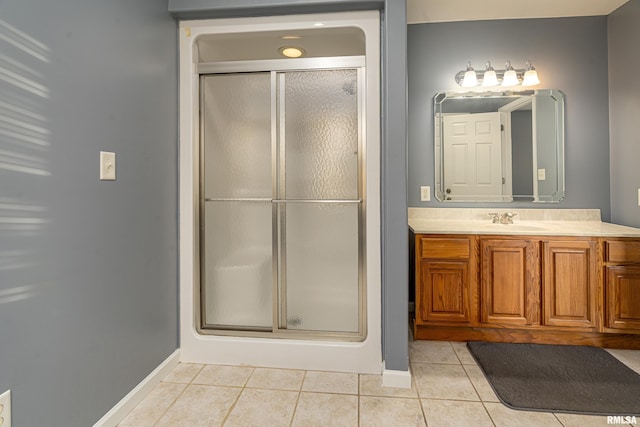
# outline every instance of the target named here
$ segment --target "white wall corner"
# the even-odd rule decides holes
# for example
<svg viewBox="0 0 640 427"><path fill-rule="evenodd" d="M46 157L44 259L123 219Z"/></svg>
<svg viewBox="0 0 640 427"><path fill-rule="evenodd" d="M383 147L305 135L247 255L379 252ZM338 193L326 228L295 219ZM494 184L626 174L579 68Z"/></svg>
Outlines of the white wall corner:
<svg viewBox="0 0 640 427"><path fill-rule="evenodd" d="M115 427L152 391L154 387L160 383L178 364L180 360L180 349L177 349L124 397L98 421L92 427Z"/></svg>
<svg viewBox="0 0 640 427"><path fill-rule="evenodd" d="M407 371L393 370L386 369L383 362L382 385L383 387L387 387L400 388L410 389L412 384L412 380L411 373L409 367Z"/></svg>

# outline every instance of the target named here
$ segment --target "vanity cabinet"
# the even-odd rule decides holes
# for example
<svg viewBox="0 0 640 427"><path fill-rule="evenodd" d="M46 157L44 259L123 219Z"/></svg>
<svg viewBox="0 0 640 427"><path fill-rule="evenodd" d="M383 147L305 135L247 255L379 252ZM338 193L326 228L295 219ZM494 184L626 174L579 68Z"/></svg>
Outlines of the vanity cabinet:
<svg viewBox="0 0 640 427"><path fill-rule="evenodd" d="M598 323L596 314L598 289L597 270L597 239L591 239L582 241L552 240L542 241L543 301L543 324L549 326L576 328L596 328Z"/></svg>
<svg viewBox="0 0 640 427"><path fill-rule="evenodd" d="M561 240L545 238L540 240L534 237L525 238L493 238L481 239L481 322L490 325L536 326L595 329L598 323L596 314L597 298L597 272L596 263L597 239Z"/></svg>
<svg viewBox="0 0 640 427"><path fill-rule="evenodd" d="M492 239L481 239L481 323L487 324L523 326L524 325L536 325L540 323L540 289L539 266L539 242L528 239Z"/></svg>
<svg viewBox="0 0 640 427"><path fill-rule="evenodd" d="M426 237L418 234L415 241L416 261L416 316L415 321L418 325L441 324L459 324L469 325L472 320L472 289L475 285L474 277L476 269L472 264L475 260L473 248L476 239L458 236L452 237Z"/></svg>
<svg viewBox="0 0 640 427"><path fill-rule="evenodd" d="M633 239L605 241L605 272L604 276L605 288L605 314L604 318L605 330L613 332L640 334L640 240Z"/></svg>
<svg viewBox="0 0 640 427"><path fill-rule="evenodd" d="M608 239L595 237L518 236L504 235L455 235L415 234L416 306L414 333L415 339L458 340L462 341L475 340L576 344L626 348L640 348L640 340L636 334L640 334L640 239Z"/></svg>

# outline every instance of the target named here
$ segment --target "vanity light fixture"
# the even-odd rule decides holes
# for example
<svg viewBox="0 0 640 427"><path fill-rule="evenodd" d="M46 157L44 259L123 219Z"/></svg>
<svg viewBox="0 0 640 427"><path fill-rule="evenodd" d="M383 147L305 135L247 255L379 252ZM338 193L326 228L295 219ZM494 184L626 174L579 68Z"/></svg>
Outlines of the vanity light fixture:
<svg viewBox="0 0 640 427"><path fill-rule="evenodd" d="M303 49L299 47L289 46L284 46L280 48L279 49L279 53L284 56L288 58L299 58L305 55L306 51Z"/></svg>
<svg viewBox="0 0 640 427"><path fill-rule="evenodd" d="M464 87L472 87L477 85L478 83L476 72L471 65L471 62L467 62L467 66L462 83L460 84Z"/></svg>
<svg viewBox="0 0 640 427"><path fill-rule="evenodd" d="M484 87L500 86L507 87L520 85L525 86L531 86L541 84L536 70L533 66L531 60L527 60L524 69L514 69L510 61L506 61L505 70L495 70L491 65L491 61L486 61L485 71L475 71L470 62L467 62L466 70L458 72L455 77L456 82L463 87L472 87L480 85Z"/></svg>

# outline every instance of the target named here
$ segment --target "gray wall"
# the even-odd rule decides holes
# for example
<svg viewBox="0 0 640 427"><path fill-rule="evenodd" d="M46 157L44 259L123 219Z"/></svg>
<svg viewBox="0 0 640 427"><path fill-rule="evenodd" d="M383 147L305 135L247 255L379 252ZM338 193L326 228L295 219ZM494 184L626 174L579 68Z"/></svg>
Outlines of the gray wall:
<svg viewBox="0 0 640 427"><path fill-rule="evenodd" d="M262 16L305 13L322 13L326 12L383 9L389 0L236 0L169 0L169 11L181 19L193 19L235 17ZM404 0L394 0L399 3L404 3Z"/></svg>
<svg viewBox="0 0 640 427"><path fill-rule="evenodd" d="M177 348L177 104L176 25L168 13L166 2L154 0L55 0L4 0L0 2L0 69L9 70L0 81L0 338L0 393L12 389L13 426L85 427L92 425ZM99 150L117 152L117 182L98 181Z"/></svg>
<svg viewBox="0 0 640 427"><path fill-rule="evenodd" d="M512 169L519 172L513 174L512 189L514 195L529 195L533 194L533 167L532 136L532 114L530 110L525 111L515 111L511 114L512 140Z"/></svg>
<svg viewBox="0 0 640 427"><path fill-rule="evenodd" d="M408 371L408 269L407 170L407 32L405 1L386 0L383 34L383 100L382 123L383 128L382 149L382 235L383 335L383 356L386 369Z"/></svg>
<svg viewBox="0 0 640 427"><path fill-rule="evenodd" d="M609 45L610 158L611 180L611 212L612 220L618 223L630 226L640 227L640 208L638 204L638 188L640 188L640 169L638 165L640 154L640 81L631 77L640 67L640 57L637 52L640 41L640 0L631 0L608 17Z"/></svg>
<svg viewBox="0 0 640 427"><path fill-rule="evenodd" d="M406 182L407 133L406 128L406 86L407 82L406 49L406 6L403 0L269 0L169 0L169 10L178 19L207 18L328 12L368 9L382 9L382 109L382 222L383 332L383 356L387 369L406 371L408 367L408 331L407 310L408 256Z"/></svg>
<svg viewBox="0 0 640 427"><path fill-rule="evenodd" d="M573 18L506 20L423 24L410 25L408 30L409 144L408 205L414 207L443 207L492 206L488 204L441 203L436 201L420 202L420 185L434 185L433 156L433 96L437 91L460 89L453 79L455 74L464 68L468 60L478 69L482 69L486 61L491 60L494 68L504 68L504 62L509 58L516 68L522 68L526 59L531 59L538 71L542 83L539 87L559 89L566 95L566 198L559 204L545 205L523 202L498 205L502 207L569 208L600 208L604 219L609 219L609 170L607 52L607 17L581 17Z"/></svg>

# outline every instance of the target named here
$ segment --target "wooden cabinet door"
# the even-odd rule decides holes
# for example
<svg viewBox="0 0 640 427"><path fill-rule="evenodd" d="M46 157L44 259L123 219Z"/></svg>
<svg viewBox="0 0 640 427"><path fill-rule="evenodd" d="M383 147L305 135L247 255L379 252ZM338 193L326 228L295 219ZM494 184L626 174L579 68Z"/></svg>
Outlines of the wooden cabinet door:
<svg viewBox="0 0 640 427"><path fill-rule="evenodd" d="M419 282L416 288L416 324L423 324L437 322L462 324L470 322L470 304L469 271L468 261L454 261L426 260L422 259L420 266L420 273Z"/></svg>
<svg viewBox="0 0 640 427"><path fill-rule="evenodd" d="M627 333L640 333L640 266L611 266L606 268L605 287L605 320L607 328L618 329L623 330Z"/></svg>
<svg viewBox="0 0 640 427"><path fill-rule="evenodd" d="M545 325L564 327L584 327L591 328L596 327L596 296L597 288L596 241L544 241L543 246L543 320Z"/></svg>
<svg viewBox="0 0 640 427"><path fill-rule="evenodd" d="M521 239L484 239L481 243L481 317L482 323L510 325L535 325L540 323L540 292L538 242L534 241Z"/></svg>

